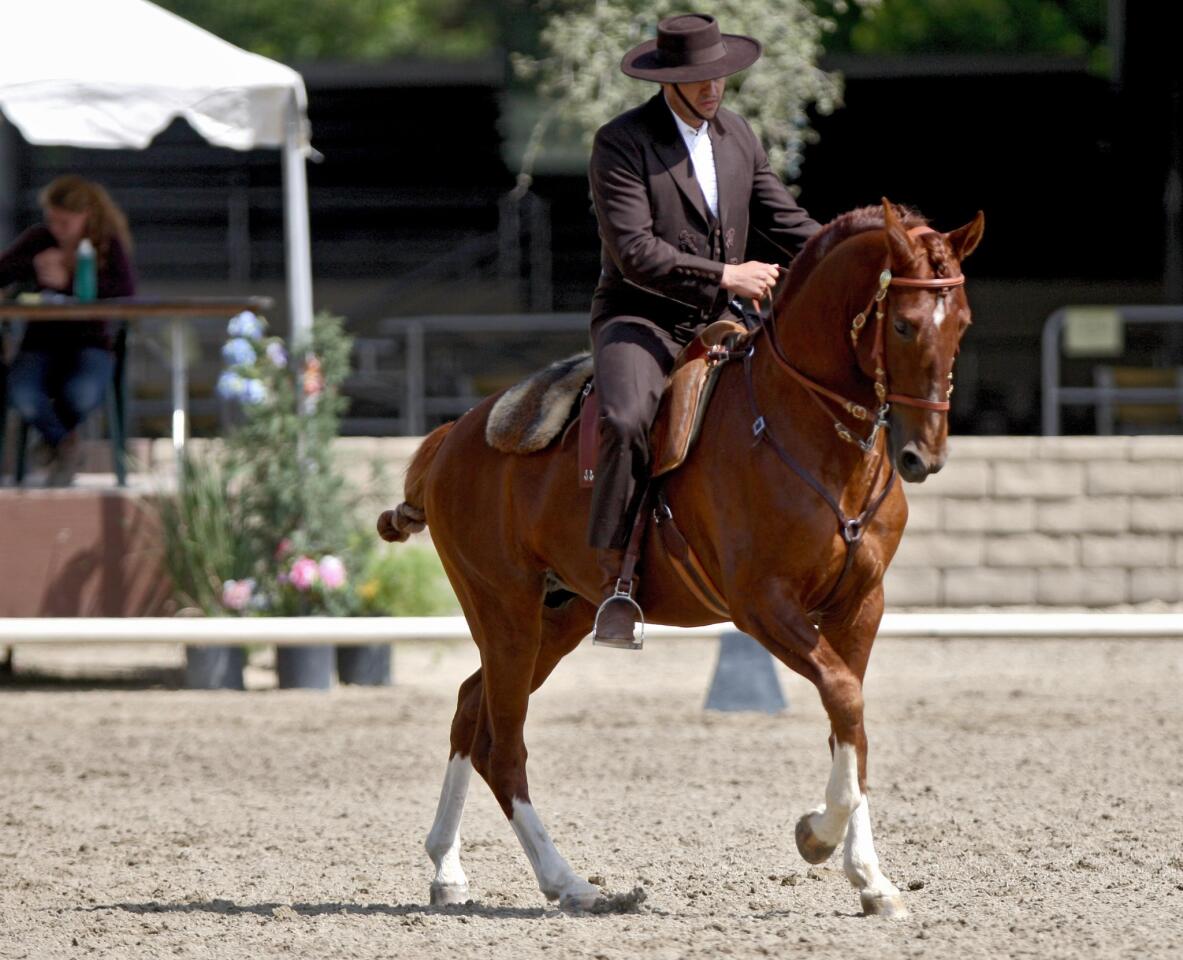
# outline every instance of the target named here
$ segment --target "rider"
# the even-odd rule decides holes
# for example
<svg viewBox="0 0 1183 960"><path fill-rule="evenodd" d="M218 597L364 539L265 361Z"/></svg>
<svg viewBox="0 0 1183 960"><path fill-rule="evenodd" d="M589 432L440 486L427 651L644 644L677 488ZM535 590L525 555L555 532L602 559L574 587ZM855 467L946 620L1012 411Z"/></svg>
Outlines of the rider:
<svg viewBox="0 0 1183 960"><path fill-rule="evenodd" d="M627 76L661 83L661 90L646 103L615 118L597 131L588 170L602 247L602 269L591 308L591 335L601 415L600 440L588 534L598 558L604 597L596 618L595 642L634 649L635 604L618 590L627 544L649 474L648 434L666 379L678 351L709 323L728 314L733 301L764 298L778 279L779 265L744 259L750 230L760 234L778 262L785 265L820 227L801 208L772 171L759 141L743 118L721 107L727 77L749 67L761 55L761 44L750 37L721 33L713 16L691 13L661 20L655 37L626 53L620 67Z"/></svg>

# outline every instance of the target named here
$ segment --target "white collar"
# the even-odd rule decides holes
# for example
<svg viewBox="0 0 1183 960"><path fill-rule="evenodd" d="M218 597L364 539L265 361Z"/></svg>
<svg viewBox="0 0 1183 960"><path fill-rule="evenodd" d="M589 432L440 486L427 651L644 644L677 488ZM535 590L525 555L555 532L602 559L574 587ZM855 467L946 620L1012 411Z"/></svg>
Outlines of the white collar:
<svg viewBox="0 0 1183 960"><path fill-rule="evenodd" d="M684 121L673 109L663 94L663 100L674 119L678 129L683 138L697 139L698 137L707 133L709 129L709 122L704 120L698 129L694 128Z"/></svg>

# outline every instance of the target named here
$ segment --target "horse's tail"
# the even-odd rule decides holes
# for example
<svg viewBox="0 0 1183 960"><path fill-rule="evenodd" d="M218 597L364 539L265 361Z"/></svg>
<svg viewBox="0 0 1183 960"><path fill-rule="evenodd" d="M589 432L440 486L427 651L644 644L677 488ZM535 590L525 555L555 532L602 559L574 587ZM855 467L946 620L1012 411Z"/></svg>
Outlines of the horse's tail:
<svg viewBox="0 0 1183 960"><path fill-rule="evenodd" d="M405 500L392 510L386 510L380 516L377 523L378 534L387 542L404 542L411 534L421 531L427 526L427 516L423 505L427 473L442 443L455 423L449 422L436 429L422 441L407 470L404 489Z"/></svg>

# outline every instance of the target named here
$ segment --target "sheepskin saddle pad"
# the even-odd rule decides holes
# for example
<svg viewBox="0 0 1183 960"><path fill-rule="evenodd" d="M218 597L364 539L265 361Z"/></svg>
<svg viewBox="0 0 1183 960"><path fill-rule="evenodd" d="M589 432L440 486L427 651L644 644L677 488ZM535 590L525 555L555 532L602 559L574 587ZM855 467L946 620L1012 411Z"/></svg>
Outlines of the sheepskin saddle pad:
<svg viewBox="0 0 1183 960"><path fill-rule="evenodd" d="M503 452L522 454L540 451L556 439L577 412L578 397L593 373L592 354L584 352L554 363L507 390L495 403L489 415L486 427L486 440L494 448Z"/></svg>

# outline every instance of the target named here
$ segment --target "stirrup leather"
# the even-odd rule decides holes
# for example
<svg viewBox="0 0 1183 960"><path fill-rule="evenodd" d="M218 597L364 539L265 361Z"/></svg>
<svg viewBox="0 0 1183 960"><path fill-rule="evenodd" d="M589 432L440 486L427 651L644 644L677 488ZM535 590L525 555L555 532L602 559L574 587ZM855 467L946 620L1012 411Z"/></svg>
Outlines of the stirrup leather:
<svg viewBox="0 0 1183 960"><path fill-rule="evenodd" d="M643 646L645 635L645 618L641 607L631 595L632 582L626 582L618 578L614 590L613 594L603 600L597 609L592 635L593 645L600 645L619 649L640 650ZM640 635L631 640L613 639L600 639L599 634L599 626L601 614L609 604L618 601L628 602L635 609L640 628Z"/></svg>

